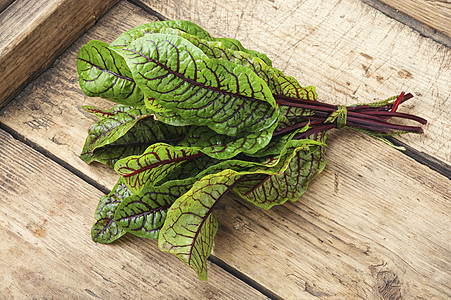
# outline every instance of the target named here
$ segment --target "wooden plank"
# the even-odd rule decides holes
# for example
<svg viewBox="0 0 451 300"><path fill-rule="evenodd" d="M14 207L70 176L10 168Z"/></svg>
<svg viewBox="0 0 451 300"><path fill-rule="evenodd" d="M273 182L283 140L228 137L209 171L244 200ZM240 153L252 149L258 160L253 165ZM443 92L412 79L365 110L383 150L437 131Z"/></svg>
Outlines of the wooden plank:
<svg viewBox="0 0 451 300"><path fill-rule="evenodd" d="M347 299L380 297L388 300L400 295L406 298L422 296L426 299L451 297L449 271L451 264L449 233L450 221L449 180L412 160L382 143L348 131L343 131L330 135L328 154L329 164L323 174L313 182L302 201L264 211L229 196L217 210L220 228L215 244L214 255L281 297L295 299L324 298ZM107 103L102 100L84 97L79 90L74 64L77 50L90 39L113 40L116 33L154 19L127 2L121 2L78 41L43 75L31 85L6 109L1 112L0 121L56 157L105 186L112 187L116 179L113 171L94 166L86 166L78 158L88 127L94 120L78 107L89 104L106 107ZM137 239L123 241L128 247L151 248L149 242ZM93 193L87 211L93 211L98 195ZM137 259L129 267L134 267L141 261ZM91 222L86 222L84 227L89 228Z"/></svg>
<svg viewBox="0 0 451 300"><path fill-rule="evenodd" d="M52 161L0 130L0 191L1 195L0 232L0 288L3 299L95 299L179 299L183 298L198 299L265 299L263 295L214 264L210 264L209 282L198 281L194 274L174 257L160 252L154 240L141 240L131 237L110 246L96 244L90 240L90 225L93 219L92 210L102 193Z"/></svg>
<svg viewBox="0 0 451 300"><path fill-rule="evenodd" d="M447 1L438 1L416 0L380 0L384 3L435 29L451 37L451 2Z"/></svg>
<svg viewBox="0 0 451 300"><path fill-rule="evenodd" d="M98 98L91 98L84 96L79 87L76 66L76 60L79 48L92 39L112 41L123 31L135 27L142 22L149 22L158 20L126 1L122 1L102 18L93 28L72 45L45 73L25 88L21 95L0 112L0 121L28 139L33 143L40 145L51 154L73 165L75 169L81 170L89 177L98 182L103 186L110 189L114 186L115 174L105 167L93 168L87 168L85 163L78 157L83 146L83 141L86 137L88 129L97 119L80 108L84 105L92 105L103 108L107 108L112 106L111 102Z"/></svg>
<svg viewBox="0 0 451 300"><path fill-rule="evenodd" d="M4 10L13 2L15 1L13 0L0 0L0 13L4 12L2 11Z"/></svg>
<svg viewBox="0 0 451 300"><path fill-rule="evenodd" d="M97 1L91 0L52 0L48 1L40 0L16 0L7 9L0 14L0 107L4 105L14 97L27 83L50 65L53 61L57 57L85 31L95 23L97 19L115 4L118 0Z"/></svg>
<svg viewBox="0 0 451 300"><path fill-rule="evenodd" d="M450 238L451 218L451 191L448 179L379 144L375 145L369 138L348 131L331 135L327 157L328 165L324 173L311 184L306 194L297 203L288 203L265 211L236 198L218 207L218 219L221 227L215 242L214 254L283 298L292 299L326 298L327 299L447 299L451 297L451 242Z"/></svg>
<svg viewBox="0 0 451 300"><path fill-rule="evenodd" d="M447 105L451 96L451 49L445 46L423 37L418 33L381 13L358 0L308 1L260 1L256 0L239 2L234 1L162 0L142 0L146 5L169 19L184 19L192 21L202 26L214 36L224 36L237 38L246 46L266 53L274 62L274 66L295 77L304 85L316 85L321 100L332 103L349 104L385 99L403 90L411 92L417 96L400 111L421 115L429 121L424 136L406 135L397 138L418 150L450 164L451 160L451 145L449 141L450 116L451 106Z"/></svg>

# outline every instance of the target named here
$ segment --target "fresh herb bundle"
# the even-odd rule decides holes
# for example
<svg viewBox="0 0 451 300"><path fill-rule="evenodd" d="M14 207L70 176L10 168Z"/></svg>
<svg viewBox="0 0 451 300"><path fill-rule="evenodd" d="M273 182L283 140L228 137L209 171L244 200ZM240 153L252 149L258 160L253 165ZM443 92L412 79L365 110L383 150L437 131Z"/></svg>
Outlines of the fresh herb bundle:
<svg viewBox="0 0 451 300"><path fill-rule="evenodd" d="M266 55L253 50L245 49L238 40L226 38L215 38L198 26L188 21L164 21L142 25L126 32L110 44L93 40L80 49L77 65L80 85L85 95L107 99L119 104L110 110L101 110L94 107L84 107L85 110L96 115L100 120L91 127L80 158L89 163L96 161L112 167L121 176L111 193L101 198L95 213L96 222L92 229L92 240L102 243L110 243L128 232L141 237L158 239L160 250L174 254L186 264L194 269L202 281L207 279L207 261L218 226L213 210L227 192L232 191L265 210L288 201L295 201L306 191L309 182L324 169L326 163L324 157L326 134L329 129L347 127L361 131L392 145L384 136L409 132L422 133L421 127L399 125L387 122L393 117L410 119L426 125L425 119L395 111L400 103L412 98L411 94L402 94L380 102L347 106L326 104L318 101L315 86L303 87L293 78L272 67L272 63Z"/></svg>

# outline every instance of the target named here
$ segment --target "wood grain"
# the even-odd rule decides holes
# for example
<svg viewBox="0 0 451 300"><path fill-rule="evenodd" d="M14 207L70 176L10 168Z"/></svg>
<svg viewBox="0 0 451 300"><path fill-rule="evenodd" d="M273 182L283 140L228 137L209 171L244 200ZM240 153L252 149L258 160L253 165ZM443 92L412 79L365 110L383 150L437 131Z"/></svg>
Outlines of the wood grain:
<svg viewBox="0 0 451 300"><path fill-rule="evenodd" d="M390 6L431 27L451 37L451 2L446 0L442 1L438 0L431 1L429 0L380 0Z"/></svg>
<svg viewBox="0 0 451 300"><path fill-rule="evenodd" d="M33 143L40 145L52 155L70 163L75 169L80 170L101 185L109 189L113 187L116 176L105 167L90 168L79 158L88 129L97 119L82 109L81 106L92 105L102 108L108 108L112 106L111 102L98 98L88 98L80 90L76 68L76 61L79 49L92 39L107 41L112 41L123 31L136 27L138 23L156 21L156 18L149 15L126 1L122 1L102 18L95 26L78 40L60 57L54 63L44 74L27 86L19 96L0 112L0 121Z"/></svg>
<svg viewBox="0 0 451 300"><path fill-rule="evenodd" d="M13 2L15 1L13 0L0 0L0 13L4 12L2 11L4 10Z"/></svg>
<svg viewBox="0 0 451 300"><path fill-rule="evenodd" d="M397 155L382 145L373 143L369 138L342 131L332 135L328 142L328 165L322 175L313 182L304 196L297 203L288 203L265 211L237 198L218 207L218 218L221 227L215 242L214 254L252 278L286 299L306 299L318 297L323 299L446 299L451 297L451 242L450 238L451 218L451 191L449 181L438 174L402 155Z"/></svg>
<svg viewBox="0 0 451 300"><path fill-rule="evenodd" d="M58 56L84 32L95 23L97 19L115 4L118 0L97 1L91 0L15 0L0 16L0 107L4 105L9 101L29 82L52 63L54 59Z"/></svg>
<svg viewBox="0 0 451 300"><path fill-rule="evenodd" d="M451 266L450 237L451 214L449 180L382 143L346 130L331 134L329 141L328 158L329 163L322 175L314 181L301 201L264 211L230 196L216 210L221 227L215 242L215 256L281 297L289 299L305 299L322 298L331 299L380 298L387 299L424 297L441 299L451 295L449 270ZM110 41L121 31L155 19L129 3L124 1L114 8L57 60L52 67L36 80L6 109L1 112L0 120L17 133L100 184L111 188L117 178L113 171L96 166L86 166L78 157L89 126L94 120L79 107L88 104L106 107L108 103L103 100L83 96L78 87L78 80L75 70L75 59L78 49L92 38ZM158 251L152 242L131 238L119 243L121 247L132 247L136 252ZM99 194L94 192L82 210L88 213L94 210ZM127 267L138 268L147 255L141 252ZM79 226L84 230L90 229L91 221L83 219ZM109 246L97 245L104 251L111 251ZM37 217L34 224L40 225L43 221ZM166 265L176 268L172 259ZM83 243L90 243L88 237ZM90 249L86 253L93 255Z"/></svg>
<svg viewBox="0 0 451 300"><path fill-rule="evenodd" d="M405 135L397 138L418 150L450 164L451 160L451 145L449 141L451 122L451 107L449 103L451 95L451 49L445 46L423 37L417 32L383 14L358 0L265 1L255 0L241 2L231 1L167 0L142 0L147 6L170 19L185 19L195 22L215 36L237 38L246 46L266 53L273 61L275 67L298 79L301 84L316 86L321 100L332 103L351 104L385 99L403 90L411 92L417 96L404 106L401 111L424 116L429 122L423 136Z"/></svg>
<svg viewBox="0 0 451 300"><path fill-rule="evenodd" d="M214 264L210 264L209 282L199 282L193 273L174 257L160 252L155 240L140 240L130 237L108 246L93 243L90 238L90 226L93 220L92 209L96 204L96 199L102 195L100 191L89 185L54 162L16 140L0 129L0 192L2 196L0 200L1 209L0 216L0 288L3 299L153 299L179 299L183 298L198 299L266 299L260 293L237 279Z"/></svg>

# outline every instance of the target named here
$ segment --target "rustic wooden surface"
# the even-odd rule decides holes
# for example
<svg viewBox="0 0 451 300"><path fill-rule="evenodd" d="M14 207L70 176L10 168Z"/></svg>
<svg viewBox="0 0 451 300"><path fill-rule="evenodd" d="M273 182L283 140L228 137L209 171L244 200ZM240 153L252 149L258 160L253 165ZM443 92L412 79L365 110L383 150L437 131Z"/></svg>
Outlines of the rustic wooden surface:
<svg viewBox="0 0 451 300"><path fill-rule="evenodd" d="M231 194L217 210L220 227L215 243L214 257L238 272L237 276L270 291L271 296L292 299L324 298L329 299L399 299L404 298L445 299L451 297L450 186L447 178L384 144L348 130L331 133L328 143L328 165L322 175L314 181L301 201L264 211L242 201ZM331 102L353 103L385 97L399 92L399 86L420 94L405 110L427 117L430 122L425 136L413 136L403 140L413 148L446 162L450 161L449 138L450 50L428 39L357 1L316 2L310 1L256 2L148 1L150 7L168 18L181 18L195 21L217 36L236 36L248 47L261 50L274 59L275 65L304 82L318 86L323 99ZM113 245L95 245L89 240L90 218L101 192L59 166L0 131L0 187L6 196L2 203L6 208L1 217L3 244L2 260L21 245L21 255L0 279L0 289L45 298L47 288L57 295L73 281L81 283L69 295L97 295L101 298L139 296L142 290L152 291L161 296L169 289L174 297L222 299L231 294L236 299L249 299L255 291L235 280L213 263L210 267L208 287L197 282L195 274L169 256L160 254L155 242L130 237ZM85 97L80 93L74 61L79 48L91 39L113 40L120 32L156 18L126 1L122 1L76 42L41 76L31 84L6 108L0 112L0 121L6 129L81 177L110 189L116 180L114 172L96 165L87 166L78 158L88 127L95 120L81 109L81 105L110 106L103 100ZM133 290L135 274L154 273L151 282L139 281L139 291ZM166 285L157 283L165 267L173 272L162 280ZM51 284L54 272L51 265L65 275ZM116 262L99 265L97 260L104 255ZM57 181L62 186L48 192L45 186L55 186ZM193 289L184 294L177 284ZM32 283L23 286L17 283L27 279ZM77 251L88 255L85 261L78 255ZM68 261L59 257L70 253ZM233 294L236 288L243 296ZM441 56L441 64L433 60ZM37 169L44 173L37 178ZM69 246L59 250L61 244Z"/></svg>
<svg viewBox="0 0 451 300"><path fill-rule="evenodd" d="M94 1L90 0L16 0L7 7L0 15L0 108L15 96L24 85L50 65L53 61L59 55L80 36L80 34L90 28L101 15L119 0Z"/></svg>
<svg viewBox="0 0 451 300"><path fill-rule="evenodd" d="M298 79L301 84L316 86L320 99L329 103L350 104L385 99L403 90L411 92L417 96L400 110L423 116L429 121L423 136L407 135L397 138L418 150L451 164L451 152L449 120L451 116L451 105L447 104L451 96L451 49L432 40L424 38L417 32L377 11L358 0L255 1L232 1L166 0L144 0L142 2L169 19L185 19L197 23L215 36L225 36L237 38L250 48L259 50L268 55L274 62L275 67Z"/></svg>
<svg viewBox="0 0 451 300"><path fill-rule="evenodd" d="M0 0L0 13L14 1L15 0Z"/></svg>
<svg viewBox="0 0 451 300"><path fill-rule="evenodd" d="M0 130L0 191L1 195L0 232L0 267L2 271L0 275L1 299L120 299L153 299L168 298L179 299L184 296L197 299L264 299L265 297L219 267L210 265L209 282L201 282L194 277L189 269L180 267L177 259L158 250L157 243L151 240L143 241L130 237L109 247L105 247L90 241L90 228L92 221L92 210L102 193L56 163Z"/></svg>
<svg viewBox="0 0 451 300"><path fill-rule="evenodd" d="M447 0L439 1L417 0L380 0L383 2L397 10L401 11L410 16L437 30L442 32L451 37L451 2Z"/></svg>

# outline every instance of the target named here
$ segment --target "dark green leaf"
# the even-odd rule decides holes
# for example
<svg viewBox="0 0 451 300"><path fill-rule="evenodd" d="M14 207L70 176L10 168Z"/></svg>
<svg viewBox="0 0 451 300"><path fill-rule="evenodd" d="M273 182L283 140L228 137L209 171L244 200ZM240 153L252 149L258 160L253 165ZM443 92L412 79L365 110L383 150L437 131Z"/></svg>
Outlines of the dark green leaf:
<svg viewBox="0 0 451 300"><path fill-rule="evenodd" d="M207 127L197 126L192 126L187 134L185 139L178 144L180 146L191 147L195 147L199 148L201 152L211 157L219 159L226 159L234 157L239 153L244 153L251 154L256 152L261 148L261 144L266 143L268 139L271 139L273 129L260 131L256 133L252 133L242 137L233 137L219 134L215 132Z"/></svg>
<svg viewBox="0 0 451 300"><path fill-rule="evenodd" d="M114 50L110 48L108 44L100 41L93 40L80 49L77 61L77 68L79 76L79 83L82 90L87 96L96 97L100 97L122 104L134 106L144 105L144 99L143 94L137 86L127 65L123 57Z"/></svg>
<svg viewBox="0 0 451 300"><path fill-rule="evenodd" d="M151 145L158 142L165 142L170 144L174 144L180 141L186 134L189 128L172 126L159 122L155 120L144 112L140 114L141 110L137 108L124 112L116 113L115 115L101 120L97 123L91 126L81 157L85 162L89 163L93 161L104 163L112 167L120 159L133 155L141 154Z"/></svg>
<svg viewBox="0 0 451 300"><path fill-rule="evenodd" d="M137 108L132 108L128 106L119 106L113 110L107 111L102 111L89 106L88 111L92 112L101 117L100 121L92 125L88 132L88 136L82 151L81 157L85 162L89 163L95 160L94 151L97 149L113 143L125 135L140 119L148 117L150 112L145 107Z"/></svg>
<svg viewBox="0 0 451 300"><path fill-rule="evenodd" d="M273 94L281 94L281 88L274 70L263 60L258 57L249 54L247 50L240 46L240 50L235 50L234 43L230 42L230 40L236 41L238 43L238 41L232 39L215 39L215 41L210 41L204 40L196 36L188 34L184 32L170 28L168 28L161 31L161 33L180 36L194 45L204 52L209 58L226 60L245 67L252 71L259 77L264 80ZM229 50L228 46L234 48Z"/></svg>
<svg viewBox="0 0 451 300"><path fill-rule="evenodd" d="M114 167L115 171L121 176L129 189L135 194L139 194L143 188L147 185L151 186L156 184L163 179L173 170L190 160L204 155L199 150L181 147L176 147L162 143L156 143L147 148L142 155L132 156L119 160Z"/></svg>
<svg viewBox="0 0 451 300"><path fill-rule="evenodd" d="M212 212L215 206L222 198L238 179L232 170L226 170L220 173L209 175L196 182L191 189L176 200L168 211L166 220L160 232L159 241L159 246L162 251L174 254L186 264L195 270L200 280L207 280L207 266L206 261L211 252L213 240L218 228L218 223Z"/></svg>
<svg viewBox="0 0 451 300"><path fill-rule="evenodd" d="M246 132L254 132L270 128L277 121L278 113L274 99L266 84L249 69L224 60L208 59L202 51L184 39L177 36L158 34L152 34L136 40L130 44L125 56L127 62L132 71L133 77L139 86L149 98L155 98L161 106L172 111L176 111L183 119L198 125L207 126L219 133L234 136Z"/></svg>
<svg viewBox="0 0 451 300"><path fill-rule="evenodd" d="M120 228L114 220L114 215L117 208L120 204L123 199L131 195L131 193L125 185L119 180L113 189L109 194L102 197L101 198L95 212L95 216L96 222L93 226L91 230L92 239L96 242L103 243L110 243L119 238L126 233L124 230Z"/></svg>
<svg viewBox="0 0 451 300"><path fill-rule="evenodd" d="M158 187L152 186L146 186L139 195L132 195L124 199L116 211L115 216L115 222L123 229L135 235L146 238L154 239L158 238L159 232L166 218L167 211L175 200L190 189L195 180L194 178L190 178L183 180L175 180L167 182Z"/></svg>

